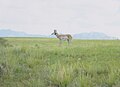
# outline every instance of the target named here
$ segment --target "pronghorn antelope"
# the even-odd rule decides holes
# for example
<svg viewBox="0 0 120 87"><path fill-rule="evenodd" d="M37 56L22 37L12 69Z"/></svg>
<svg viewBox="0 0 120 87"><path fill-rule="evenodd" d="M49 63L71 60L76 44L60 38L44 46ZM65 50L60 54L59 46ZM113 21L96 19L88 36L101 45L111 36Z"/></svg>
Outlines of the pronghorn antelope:
<svg viewBox="0 0 120 87"><path fill-rule="evenodd" d="M59 34L58 35L57 30L53 30L55 31L50 35L56 35L56 36L60 41L60 46L62 43L62 41L67 41L69 45L72 39L72 36L69 34Z"/></svg>

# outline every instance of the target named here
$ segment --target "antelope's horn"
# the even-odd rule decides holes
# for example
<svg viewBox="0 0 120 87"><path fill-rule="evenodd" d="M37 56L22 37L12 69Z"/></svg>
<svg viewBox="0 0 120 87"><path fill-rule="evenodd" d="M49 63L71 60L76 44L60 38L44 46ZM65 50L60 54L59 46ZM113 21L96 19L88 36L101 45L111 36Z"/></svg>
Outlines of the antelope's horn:
<svg viewBox="0 0 120 87"><path fill-rule="evenodd" d="M57 31L58 30L54 30L55 34Z"/></svg>

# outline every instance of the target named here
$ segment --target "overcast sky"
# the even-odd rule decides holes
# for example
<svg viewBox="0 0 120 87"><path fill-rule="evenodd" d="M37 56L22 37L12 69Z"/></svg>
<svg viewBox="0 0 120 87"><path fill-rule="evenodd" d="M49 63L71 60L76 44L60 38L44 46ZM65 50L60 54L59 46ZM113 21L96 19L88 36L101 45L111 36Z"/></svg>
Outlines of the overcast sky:
<svg viewBox="0 0 120 87"><path fill-rule="evenodd" d="M51 34L55 28L60 33L68 33L72 34L84 32L102 32L107 34L111 36L116 36L120 37L120 0L0 0L0 29L10 29L18 31L23 31L28 33L37 34Z"/></svg>

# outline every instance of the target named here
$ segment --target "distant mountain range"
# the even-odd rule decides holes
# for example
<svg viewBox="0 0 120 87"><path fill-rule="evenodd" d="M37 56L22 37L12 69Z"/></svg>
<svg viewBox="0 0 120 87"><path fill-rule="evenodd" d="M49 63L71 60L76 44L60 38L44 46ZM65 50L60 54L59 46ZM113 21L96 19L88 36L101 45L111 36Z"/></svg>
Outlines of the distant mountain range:
<svg viewBox="0 0 120 87"><path fill-rule="evenodd" d="M0 32L0 37L47 37L44 35L40 35L32 34L28 34L24 32L12 31L14 30L6 29L1 29Z"/></svg>
<svg viewBox="0 0 120 87"><path fill-rule="evenodd" d="M42 37L53 38L56 36L52 35L54 36L46 35L40 35L32 34L28 34L24 32L12 31L14 30L6 29L1 29L0 32L0 37ZM97 32L91 32L89 33L81 33L72 35L74 39L117 39L115 37L111 37L103 33Z"/></svg>
<svg viewBox="0 0 120 87"><path fill-rule="evenodd" d="M111 37L103 33L97 32L92 32L88 33L82 33L73 35L74 38L79 39L117 39L115 37Z"/></svg>

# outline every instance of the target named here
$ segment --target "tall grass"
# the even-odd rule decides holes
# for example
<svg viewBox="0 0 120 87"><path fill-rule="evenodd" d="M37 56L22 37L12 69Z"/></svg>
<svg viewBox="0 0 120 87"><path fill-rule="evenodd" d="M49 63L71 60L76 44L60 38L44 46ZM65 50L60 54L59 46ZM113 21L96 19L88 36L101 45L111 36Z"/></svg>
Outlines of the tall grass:
<svg viewBox="0 0 120 87"><path fill-rule="evenodd" d="M120 53L120 45L120 41L114 40L104 41L106 40L74 40L72 44L73 45L68 46L65 42L60 48L59 46L56 39L38 38L5 38L9 44L12 44L12 46L0 46L0 87L119 87L120 85Z"/></svg>

